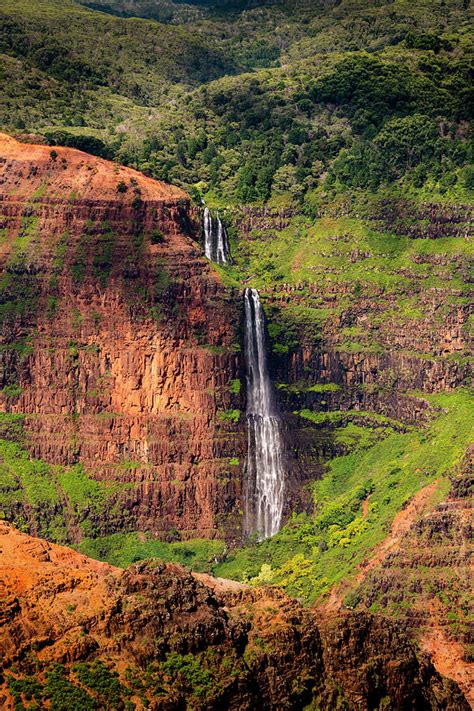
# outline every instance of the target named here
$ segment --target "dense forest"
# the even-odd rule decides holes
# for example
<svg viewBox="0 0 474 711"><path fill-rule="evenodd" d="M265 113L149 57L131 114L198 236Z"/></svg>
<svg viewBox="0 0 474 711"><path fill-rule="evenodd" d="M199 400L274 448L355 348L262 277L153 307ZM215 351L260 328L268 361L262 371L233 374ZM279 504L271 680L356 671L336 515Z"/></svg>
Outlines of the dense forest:
<svg viewBox="0 0 474 711"><path fill-rule="evenodd" d="M291 2L271 3L243 11L233 3L188 12L188 6L170 4L179 15L166 24L115 17L120 12L149 17L148 3L108 3L101 14L82 9L73 2L4 2L1 9L2 35L2 78L6 88L0 104L0 122L6 129L43 134L50 143L64 143L124 162L150 175L183 186L195 196L227 203L263 203L272 200L303 205L309 211L330 200L340 191L376 190L381 187L462 196L473 186L472 149L468 127L472 112L472 58L469 33L470 3L458 0L440 3L299 3L297 16Z"/></svg>

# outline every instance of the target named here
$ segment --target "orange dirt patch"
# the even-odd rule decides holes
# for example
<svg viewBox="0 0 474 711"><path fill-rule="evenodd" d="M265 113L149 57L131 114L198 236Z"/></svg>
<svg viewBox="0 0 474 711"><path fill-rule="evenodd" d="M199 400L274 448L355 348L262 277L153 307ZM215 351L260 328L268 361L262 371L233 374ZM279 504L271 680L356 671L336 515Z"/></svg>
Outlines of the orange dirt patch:
<svg viewBox="0 0 474 711"><path fill-rule="evenodd" d="M433 618L433 625L422 637L420 642L423 650L431 655L433 664L440 674L452 679L458 683L465 696L472 708L474 708L474 665L465 661L463 647L457 642L450 640L440 625Z"/></svg>
<svg viewBox="0 0 474 711"><path fill-rule="evenodd" d="M134 170L120 166L108 161L71 148L21 143L9 135L0 133L0 156L3 160L0 169L3 179L2 192L14 191L14 201L30 194L36 189L45 189L41 196L51 198L68 196L72 200L86 200L131 203L139 196L142 200L153 201L187 199L186 193L178 188L149 178ZM116 189L122 181L127 187L126 192L120 192Z"/></svg>
<svg viewBox="0 0 474 711"><path fill-rule="evenodd" d="M108 564L90 559L68 548L48 543L44 540L32 538L21 533L5 523L0 523L0 595L15 594L22 594L34 589L40 579L44 578L45 572L56 571L60 568L64 568L76 576L76 582L87 579L87 587L92 579L98 580L110 574L117 575L122 571Z"/></svg>
<svg viewBox="0 0 474 711"><path fill-rule="evenodd" d="M362 519L364 519L367 517L369 508L369 498L371 497L368 497L363 501L362 506Z"/></svg>

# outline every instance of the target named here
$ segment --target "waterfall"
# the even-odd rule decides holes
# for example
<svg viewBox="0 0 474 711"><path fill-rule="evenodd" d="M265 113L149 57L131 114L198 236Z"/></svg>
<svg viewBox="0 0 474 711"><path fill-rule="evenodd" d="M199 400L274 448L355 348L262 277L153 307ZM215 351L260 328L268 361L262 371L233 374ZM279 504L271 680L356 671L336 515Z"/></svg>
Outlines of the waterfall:
<svg viewBox="0 0 474 711"><path fill-rule="evenodd" d="M247 534L256 533L260 539L272 536L278 532L281 524L284 499L284 485L283 448L281 432L281 423L275 407L272 386L268 372L266 353L264 315L258 292L254 289L246 289L244 295L245 317L245 349L247 384L247 415L248 447L246 467L245 500L246 507L244 528Z"/></svg>
<svg viewBox="0 0 474 711"><path fill-rule="evenodd" d="M230 257L230 252L227 234L218 212L214 221L211 211L206 207L204 211L203 219L204 235L204 247L205 255L209 260L219 264L228 264Z"/></svg>
<svg viewBox="0 0 474 711"><path fill-rule="evenodd" d="M227 235L226 231L217 211L216 221L217 219L217 232L216 255L216 261L220 264L224 264L228 262L230 254Z"/></svg>
<svg viewBox="0 0 474 711"><path fill-rule="evenodd" d="M212 231L212 216L210 210L206 207L204 211L203 223L204 227L204 233L205 241L204 245L205 249L205 256L211 261L213 260Z"/></svg>

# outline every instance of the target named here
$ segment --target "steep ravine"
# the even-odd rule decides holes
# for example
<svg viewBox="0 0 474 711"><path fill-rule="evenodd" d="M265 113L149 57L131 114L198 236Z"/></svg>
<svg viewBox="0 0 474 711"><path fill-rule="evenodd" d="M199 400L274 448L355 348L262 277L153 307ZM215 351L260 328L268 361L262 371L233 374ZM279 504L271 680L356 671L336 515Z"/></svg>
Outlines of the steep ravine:
<svg viewBox="0 0 474 711"><path fill-rule="evenodd" d="M0 456L2 468L2 516L30 534L70 544L98 538L97 558L107 557L100 549L102 537L136 531L139 540L224 539L240 544L245 506L243 477L247 451L245 412L246 406L242 290L228 284L203 255L201 216L184 192L80 151L25 144L0 136L0 329ZM466 382L466 307L431 293L433 312L442 307L448 315L433 326L427 317L402 327L394 321L377 329L375 344L341 344L340 333L372 334L370 318L387 313L396 295L381 292L379 300L367 289L356 299L338 284L328 290L314 283L282 283L260 289L266 321L266 354L275 402L285 452L284 511L278 510L278 528L293 511L314 510L307 483L324 475L329 461L348 452L369 432L369 442L427 424L436 410L427 394L454 390ZM125 662L138 665L133 688L139 688L147 663L157 664L155 684L163 684L173 709L189 697L202 698L186 676L194 672L188 654L205 652L207 663L216 652L207 648L207 633L225 646L217 687L205 673L206 709L227 702L230 708L250 708L257 703L298 708L304 703L337 704L343 698L351 708L370 708L389 697L397 708L465 708L462 701L412 649L394 626L364 614L335 616L312 631L314 619L278 591L254 592L235 584L224 583L223 598L199 587L198 600L174 598L167 611L191 613L190 624L199 623L220 605L234 605L254 619L255 639L249 644L229 620L204 627L205 644L173 624L163 650L138 649L125 612L110 623L117 672L122 676ZM85 641L68 627L57 647L55 633L33 641L34 646L66 650L45 659L44 673L52 660L66 664L61 683L77 681L71 662L96 663L103 640ZM143 590L198 585L175 568L143 566L125 574L107 568L143 597ZM21 615L13 598L7 616L13 620L12 645L20 638ZM227 562L218 541L215 558L204 545L204 567ZM167 673L173 673L178 654L183 689L169 688ZM281 635L276 625L269 638L261 632L270 618L289 622ZM304 318L320 314L331 303L339 307L316 327ZM223 681L228 650L241 676ZM154 599L141 610L142 597L131 600L148 621L156 612ZM395 673L384 655L388 643L400 663ZM354 441L342 435L347 423L359 431ZM285 229L293 215L281 215L274 231ZM26 541L25 546L49 551L48 544ZM281 661L282 644L296 650ZM356 671L370 658L363 677ZM303 672L297 658L304 651Z"/></svg>
<svg viewBox="0 0 474 711"><path fill-rule="evenodd" d="M37 534L64 541L137 530L164 537L239 539L242 531L243 493L242 480L246 454L242 291L225 286L203 253L201 215L182 191L76 150L24 144L4 135L0 142L1 268L0 426L3 438L16 441L41 462L73 468L72 473L57 474L53 488L48 481L21 496L18 482L7 482L7 517ZM468 368L464 360L466 308L452 306L444 321L418 328L416 323L377 330L377 348L341 348L339 335L349 327L362 330L368 318L388 310L396 295L388 292L376 296L366 289L354 300L343 284L324 289L316 283L285 283L261 289L267 321L270 375L275 385L288 461L288 478L283 518L309 504L303 484L322 475L326 461L345 451L334 440L331 427L317 426L298 414L340 411L371 426L364 413L377 413L400 423L394 426L421 425L431 414L423 393L450 390L465 382ZM254 230L267 241L290 227L294 212L245 209L235 222L245 251L254 238ZM306 325L306 312L330 314L318 330ZM433 308L446 307L436 289L432 294Z"/></svg>

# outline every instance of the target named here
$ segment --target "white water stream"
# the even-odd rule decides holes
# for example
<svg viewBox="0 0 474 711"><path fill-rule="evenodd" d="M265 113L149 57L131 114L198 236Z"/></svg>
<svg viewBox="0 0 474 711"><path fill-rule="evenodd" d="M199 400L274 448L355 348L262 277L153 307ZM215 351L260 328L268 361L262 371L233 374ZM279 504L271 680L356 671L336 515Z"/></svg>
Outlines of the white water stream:
<svg viewBox="0 0 474 711"><path fill-rule="evenodd" d="M228 264L230 257L230 252L227 234L218 212L214 219L210 210L206 207L204 210L203 220L204 234L204 245L205 255L209 260L219 264Z"/></svg>
<svg viewBox="0 0 474 711"><path fill-rule="evenodd" d="M247 379L247 413L248 447L246 469L245 500L246 506L244 527L247 534L256 534L261 539L270 537L277 533L281 525L284 501L285 475L283 461L283 446L281 432L281 422L276 411L271 383L268 371L266 352L264 315L258 292L254 289L246 289L244 295L245 317L245 352Z"/></svg>

